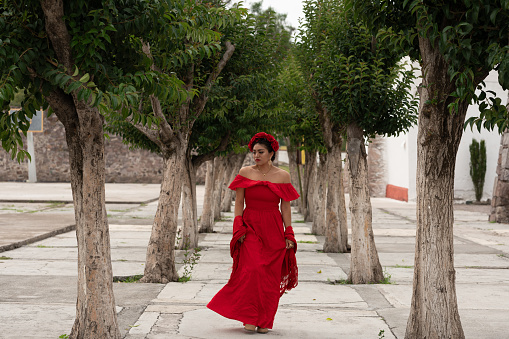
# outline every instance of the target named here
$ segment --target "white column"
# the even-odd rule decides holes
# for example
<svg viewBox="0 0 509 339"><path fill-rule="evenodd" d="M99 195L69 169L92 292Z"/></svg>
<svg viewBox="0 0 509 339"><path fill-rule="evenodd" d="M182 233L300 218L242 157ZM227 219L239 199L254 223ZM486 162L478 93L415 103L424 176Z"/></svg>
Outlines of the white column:
<svg viewBox="0 0 509 339"><path fill-rule="evenodd" d="M33 133L28 131L27 135L27 139L28 153L29 153L31 157L31 161L28 162L28 182L32 183L37 182L35 154L34 145Z"/></svg>

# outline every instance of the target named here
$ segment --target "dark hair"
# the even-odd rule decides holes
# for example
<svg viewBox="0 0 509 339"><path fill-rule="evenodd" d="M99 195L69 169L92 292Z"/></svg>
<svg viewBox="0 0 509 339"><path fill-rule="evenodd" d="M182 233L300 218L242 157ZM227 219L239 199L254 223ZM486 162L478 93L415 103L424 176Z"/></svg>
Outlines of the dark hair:
<svg viewBox="0 0 509 339"><path fill-rule="evenodd" d="M276 153L273 149L271 144L267 139L263 138L257 138L253 143L253 145L260 144L264 145L267 149L270 152L268 153L272 152L274 153L271 159L272 162L273 160L274 162Z"/></svg>

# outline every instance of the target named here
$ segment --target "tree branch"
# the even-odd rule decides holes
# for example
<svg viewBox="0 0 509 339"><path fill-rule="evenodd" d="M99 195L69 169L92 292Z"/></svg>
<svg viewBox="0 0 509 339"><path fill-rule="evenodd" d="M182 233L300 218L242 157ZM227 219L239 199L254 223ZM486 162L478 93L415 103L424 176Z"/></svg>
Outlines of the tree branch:
<svg viewBox="0 0 509 339"><path fill-rule="evenodd" d="M225 46L226 50L222 58L217 65L215 70L210 74L197 100L193 106L193 112L195 116L195 120L201 114L208 100L208 96L213 84L232 56L235 49L235 47L230 41L226 41Z"/></svg>
<svg viewBox="0 0 509 339"><path fill-rule="evenodd" d="M163 144L159 137L158 130L154 130L147 127L138 122L138 123L134 124L130 122L136 129L142 133L149 139L153 142L160 148L162 149L163 145ZM138 110L141 114L143 111L143 95L140 99L140 102Z"/></svg>
<svg viewBox="0 0 509 339"><path fill-rule="evenodd" d="M67 73L72 72L72 61L70 44L71 40L71 37L68 31L63 18L64 17L63 0L41 0L40 3L45 16L45 21L46 31L59 61L62 64L67 68Z"/></svg>
<svg viewBox="0 0 509 339"><path fill-rule="evenodd" d="M226 135L222 137L222 138L219 145L213 150L208 153L195 156L192 157L192 163L195 168L199 167L201 164L209 160L212 160L217 152L221 152L226 150L230 139L231 131L228 131Z"/></svg>
<svg viewBox="0 0 509 339"><path fill-rule="evenodd" d="M179 120L180 127L184 123L189 121L189 116L191 100L190 95L183 104L179 108L178 112L180 121ZM184 89L188 92L193 88L194 84L195 68L194 62L188 69L186 74L183 79L184 83ZM192 121L191 125L187 127L189 132L192 127Z"/></svg>
<svg viewBox="0 0 509 339"><path fill-rule="evenodd" d="M150 97L152 108L156 117L160 118L160 124L161 128L160 129L161 135L163 142L171 140L174 136L172 128L168 122L167 122L166 118L163 113L160 101L155 95L151 94ZM142 40L142 50L147 57L152 60L151 70L158 71L154 63L152 55L150 49L150 45L146 42ZM139 126L134 126L144 134L146 133L137 127ZM148 138L152 140L150 136L146 134Z"/></svg>

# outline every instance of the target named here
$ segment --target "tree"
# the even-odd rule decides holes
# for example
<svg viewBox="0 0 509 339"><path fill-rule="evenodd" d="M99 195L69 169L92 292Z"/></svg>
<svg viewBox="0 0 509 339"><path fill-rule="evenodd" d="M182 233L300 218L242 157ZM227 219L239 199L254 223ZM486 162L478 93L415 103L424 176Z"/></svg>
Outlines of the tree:
<svg viewBox="0 0 509 339"><path fill-rule="evenodd" d="M419 113L417 168L417 231L412 303L406 331L406 338L464 338L456 300L453 239L453 190L456 156L465 123L465 114L470 103L480 103L480 116L469 118L468 125L503 131L509 124L506 110L500 103L500 98L488 97L482 82L491 70L496 69L499 73L499 81L504 89L509 88L508 21L509 8L505 2L484 0L476 2L460 1L449 3L417 0L412 2L372 1L349 1L355 10L372 29L385 29L385 43L404 50L415 60L420 61L423 76L419 91L420 96Z"/></svg>
<svg viewBox="0 0 509 339"><path fill-rule="evenodd" d="M0 38L2 42L0 68L0 105L3 113L0 118L2 146L20 161L26 153L19 149L22 144L20 130L26 134L30 119L38 107L49 108L64 125L71 167L71 182L75 212L78 249L78 283L76 317L70 338L120 338L113 294L109 235L104 194L104 148L103 115L120 113L140 119L140 115L131 109L131 104L137 101L139 88L146 87L145 93L150 94L157 91L166 95L174 95L179 92L180 82L172 76L162 76L154 83L155 73L143 67L145 58L137 44L131 42L147 38L147 31L172 26L179 7L171 7L170 3L153 3L145 1L103 2L69 1L42 1L1 2L0 7ZM13 97L16 88L23 89L25 96L21 110L12 115L4 113Z"/></svg>
<svg viewBox="0 0 509 339"><path fill-rule="evenodd" d="M315 78L316 67L315 62L316 56L320 54L322 49L322 32L327 29L328 22L318 14L316 1L305 1L304 6L304 13L306 19L300 28L299 40L297 44L296 53L300 68L308 84L310 93L314 100L314 109L319 118L324 144L327 154L326 160L327 176L327 192L325 242L323 248L324 252L348 252L348 229L346 215L346 208L343 183L341 147L343 141L342 136L346 130L332 119L330 113L322 104L321 99L315 88L312 84Z"/></svg>
<svg viewBox="0 0 509 339"><path fill-rule="evenodd" d="M486 168L486 150L485 141L481 139L480 143L474 138L469 148L471 157L470 162L470 174L474 187L476 201L479 202L482 197L485 178Z"/></svg>
<svg viewBox="0 0 509 339"><path fill-rule="evenodd" d="M354 19L352 13L346 10L340 1L321 1L315 3L317 15L328 24L321 32L322 48L316 59L313 85L322 105L330 114L331 119L340 126L346 126L348 163L350 179L350 204L352 235L351 262L349 280L356 284L363 283L375 283L383 280L383 272L378 257L372 229L372 210L369 193L367 159L365 139L377 135L396 135L407 130L416 121L416 101L411 98L410 87L414 79L414 71L411 67L407 69L399 63L403 53L381 43L369 31Z"/></svg>
<svg viewBox="0 0 509 339"><path fill-rule="evenodd" d="M326 153L319 119L315 109L315 103L302 73L299 69L299 65L295 55L295 49L292 49L278 77L278 104L274 114L275 122L281 135L285 137L286 144L289 157L289 164L292 181L299 190L302 186L299 208L302 214L313 221L312 233L319 235L325 235L325 203L327 174L326 163ZM296 152L306 150L306 169L302 179L297 165ZM320 157L320 164L315 167L317 152Z"/></svg>
<svg viewBox="0 0 509 339"><path fill-rule="evenodd" d="M274 127L272 110L277 105L278 83L274 81L288 52L290 41L290 30L284 23L285 16L277 13L271 8L262 11L259 3L254 3L251 13L244 21L230 28L224 35L238 46L236 52L224 70L214 89L204 113L197 121L190 145L197 154L196 161L211 159L206 154L218 155L215 161L217 164L210 168L208 184L215 182L218 186L207 192L200 224L200 232L212 232L214 220L219 218L223 206L231 204L231 195L226 188L227 184L239 170L247 149L246 145L252 136L261 130L269 132L278 128ZM225 140L228 144L217 152L217 145L221 145Z"/></svg>
<svg viewBox="0 0 509 339"><path fill-rule="evenodd" d="M205 4L190 2L185 11L181 12L181 28L156 31L148 38L140 41L142 49L147 58L151 69L164 76L176 76L183 84L180 98L169 96L162 92L143 96L136 106L149 117L153 115L154 123L146 126L135 119L128 121L157 147L164 160L163 176L158 205L148 246L143 282L165 283L178 280L178 274L175 265L175 241L178 223L178 210L180 202L189 141L195 121L202 113L209 98L210 92L216 80L234 53L235 47L230 41L221 41L221 30L239 20L244 11L237 8L227 9L218 1ZM188 27L192 29L181 29Z"/></svg>

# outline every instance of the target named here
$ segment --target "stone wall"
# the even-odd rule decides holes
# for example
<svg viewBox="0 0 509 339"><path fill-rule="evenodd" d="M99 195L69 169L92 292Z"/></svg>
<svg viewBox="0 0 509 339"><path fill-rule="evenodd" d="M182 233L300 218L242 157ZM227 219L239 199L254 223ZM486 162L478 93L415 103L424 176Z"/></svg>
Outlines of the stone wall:
<svg viewBox="0 0 509 339"><path fill-rule="evenodd" d="M493 192L493 198L491 204L491 213L489 218L489 222L509 223L509 130L506 130L502 136L497 167L497 178L496 176Z"/></svg>
<svg viewBox="0 0 509 339"><path fill-rule="evenodd" d="M148 151L142 150L129 150L128 146L122 143L120 137L113 136L105 141L106 182L117 183L160 183L162 174L163 162L161 157ZM65 140L65 130L54 114L48 118L45 113L44 122L44 133L34 133L34 145L38 182L70 182L68 150ZM10 155L4 150L0 148L0 181L28 181L28 161L18 164L16 160L11 160ZM26 140L24 142L26 148Z"/></svg>
<svg viewBox="0 0 509 339"><path fill-rule="evenodd" d="M380 136L376 136L376 138L370 140L368 148L368 180L370 192L371 197L386 197L386 185L387 185L385 173L384 161L383 157L384 151L384 139Z"/></svg>
<svg viewBox="0 0 509 339"><path fill-rule="evenodd" d="M0 181L26 181L28 178L28 163L26 159L23 163L19 163L15 160L11 160L11 156L4 149L0 147ZM23 144L26 144L25 139Z"/></svg>

